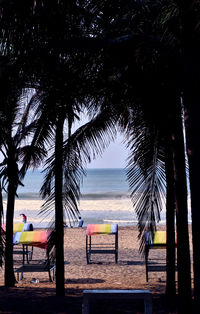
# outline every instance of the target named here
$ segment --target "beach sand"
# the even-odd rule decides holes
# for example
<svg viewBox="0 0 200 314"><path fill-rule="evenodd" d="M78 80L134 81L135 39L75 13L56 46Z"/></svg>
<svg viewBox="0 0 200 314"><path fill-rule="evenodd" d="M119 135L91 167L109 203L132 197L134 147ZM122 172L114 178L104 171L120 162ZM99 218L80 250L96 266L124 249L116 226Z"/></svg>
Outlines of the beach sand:
<svg viewBox="0 0 200 314"><path fill-rule="evenodd" d="M80 211L91 210L99 210L97 211L109 210L113 211L120 210L124 211L131 210L133 209L131 201L131 199L125 198L123 199L113 199L103 200L105 199L99 200L100 199L92 200L83 200L81 199L79 203L79 207ZM39 200L23 200L17 199L15 203L15 211L16 215L15 215L17 220L21 221L21 218L17 215L19 215L19 212L38 211L39 213L40 208L44 202L45 201Z"/></svg>
<svg viewBox="0 0 200 314"><path fill-rule="evenodd" d="M81 215L84 221L84 227L89 223L117 223L121 226L128 225L137 225L137 218L130 199L126 198L118 199L101 200L97 199L89 200L80 200L78 207ZM21 213L24 213L28 218L28 222L32 223L35 228L47 228L52 220L54 220L54 210L49 213L45 213L45 215L40 215L40 209L44 201L40 200L23 200L17 199L15 203L15 209L14 222L18 223L22 221ZM164 209L161 213L161 224L165 224L165 212ZM69 226L69 220L67 214L65 220ZM72 223L73 226L77 226L77 223ZM6 208L6 203L4 207Z"/></svg>
<svg viewBox="0 0 200 314"><path fill-rule="evenodd" d="M159 303L162 298L160 298L165 292L166 276L164 271L159 272L157 271L149 273L149 282L146 283L144 258L139 252L138 232L137 227L119 227L119 261L116 265L114 261L114 255L95 255L91 264L87 265L85 249L85 228L65 228L65 279L66 297L63 299L55 296L55 282L49 283L47 273L24 273L24 279L16 283L16 287L10 289L3 287L3 275L4 269L1 270L0 281L0 313L81 313L82 290L87 289L148 289L152 291L154 299L159 296ZM165 250L152 250L150 256L155 263L165 263ZM42 249L34 248L33 259L43 259L45 253ZM158 304L157 309L154 313L163 313L161 303ZM107 241L109 235L104 235L100 237L102 241ZM31 283L32 278L38 279L39 283ZM126 313L141 313L132 311ZM161 225L160 229L165 229ZM161 310L157 310L160 306ZM111 309L108 313L112 313Z"/></svg>
<svg viewBox="0 0 200 314"><path fill-rule="evenodd" d="M112 199L104 200L106 199L98 200L100 199L92 200L87 200L81 199L79 203L79 206L80 210L128 210L132 210L132 206L131 199L127 198L121 199ZM43 200L30 200L26 199L24 200L16 199L15 204L15 210L18 214L19 211L24 211L29 210L27 211L34 210L38 210L38 212L40 208L44 202ZM19 216L18 219L20 220Z"/></svg>

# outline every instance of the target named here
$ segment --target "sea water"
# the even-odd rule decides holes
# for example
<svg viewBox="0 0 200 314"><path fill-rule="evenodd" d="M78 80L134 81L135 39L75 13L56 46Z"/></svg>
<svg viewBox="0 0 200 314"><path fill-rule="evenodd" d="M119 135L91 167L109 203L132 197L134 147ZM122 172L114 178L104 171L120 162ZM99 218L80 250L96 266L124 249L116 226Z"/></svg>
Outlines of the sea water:
<svg viewBox="0 0 200 314"><path fill-rule="evenodd" d="M112 199L127 198L130 194L128 182L127 183L125 170L120 168L112 169L107 168L105 169L86 169L86 176L84 176L81 185L81 198L86 200L105 199ZM26 175L23 181L24 187L19 187L17 192L20 199L40 199L40 189L42 185L44 178L44 174L42 171L36 170L33 171L29 170Z"/></svg>
<svg viewBox="0 0 200 314"><path fill-rule="evenodd" d="M137 219L130 197L131 192L127 181L125 169L107 169L87 169L81 185L81 198L79 206L80 213L84 221L84 225L91 223L117 223L120 225L137 225ZM44 178L44 174L39 170L35 170L33 171L29 170L26 175L23 182L24 186L20 186L17 192L20 203L20 208L17 208L15 212L15 220L19 221L20 217L20 212L24 212L28 217L28 221L33 222L36 227L47 227L50 221L54 219L54 211L45 215L45 217L40 215L41 209L36 207L39 205L34 205L34 201L41 200L40 191ZM165 209L161 213L161 223L165 223ZM70 225L70 222L66 215L67 224ZM30 210L28 209L29 205L32 205ZM73 221L72 226L77 225Z"/></svg>

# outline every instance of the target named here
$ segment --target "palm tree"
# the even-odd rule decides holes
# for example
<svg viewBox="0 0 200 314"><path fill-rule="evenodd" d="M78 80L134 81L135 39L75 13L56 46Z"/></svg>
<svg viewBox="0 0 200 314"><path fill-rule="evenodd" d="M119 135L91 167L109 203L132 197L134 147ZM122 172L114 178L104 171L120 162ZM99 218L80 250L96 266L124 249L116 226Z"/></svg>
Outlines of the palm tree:
<svg viewBox="0 0 200 314"><path fill-rule="evenodd" d="M160 101L167 109L165 118L168 122L167 117L171 115L175 118L172 122L171 136L175 137L176 144L174 147L174 168L176 172L175 175L175 183L177 202L176 200L177 208L177 224L178 244L177 253L178 251L178 258L179 286L178 284L179 295L183 308L190 303L191 297L190 265L189 250L189 244L187 220L187 197L185 171L185 162L183 138L180 98L181 94L179 87L179 83L175 61L177 57L174 53L174 60L170 57L171 54L169 50L168 64L170 65L166 72L166 67L162 67L162 59L158 61L160 63L155 62L155 69L157 63L161 68L161 73L158 67L157 73L151 73L151 80L154 82L148 81L147 96L149 101L155 105L156 97L150 98L153 93L158 96L160 94ZM162 119L163 113L160 116L155 110L159 111L159 107L155 107L153 113L161 122L166 129L169 128ZM156 75L162 80L161 86L157 80L153 81L154 75ZM183 266L184 252L188 252L185 256L185 265ZM157 46L158 50L158 54L162 52L162 45L159 52L159 46ZM155 84L159 91L156 91L152 84ZM174 233L172 228L172 241L174 241L173 233ZM148 113L151 117L152 114L149 110ZM164 77L160 76L163 71ZM170 70L170 67L172 70L174 66L175 71ZM174 216L173 209L172 207L172 215ZM143 83L143 91L145 87ZM170 96L165 97L169 93ZM173 207L173 197L172 199L172 205ZM164 52L167 53L167 48ZM169 104L173 104L170 107Z"/></svg>
<svg viewBox="0 0 200 314"><path fill-rule="evenodd" d="M199 44L199 5L198 1L193 1L192 4L188 1L183 2L179 1L176 1L180 13L181 33L181 71L182 81L181 79L183 94L183 102L185 113L186 139L188 160L189 164L190 187L191 197L192 227L193 247L193 258L194 280L194 291L195 313L198 313L200 305L200 283L199 281L200 271L199 267L200 263L200 255L199 248L200 244L198 223L200 216L199 204L200 204L198 188L198 184L200 172L199 161L200 156L199 141L198 135L200 131L198 118L199 112L199 101L200 103L198 87L200 79Z"/></svg>
<svg viewBox="0 0 200 314"><path fill-rule="evenodd" d="M173 72L172 70L168 71L164 66L165 62L170 62L172 69L177 57L176 53L174 60L172 57L172 51L166 48L161 41L156 40L152 41L148 40L145 41L145 36L141 37L138 46L134 46L136 43L134 36L121 36L122 40L118 39L117 41L113 40L113 44L110 49L106 51L108 58L106 63L104 58L104 64L108 64L103 78L108 77L110 78L105 82L108 84L107 91L111 85L113 91L115 87L115 98L109 99L110 103L115 103L119 95L120 102L125 94L126 96L126 101L133 99L133 103L140 101L141 103L140 94L146 91L147 98L141 100L143 105L144 101L146 104L155 102L155 97L152 95L160 94L158 98L157 105L154 109L153 113L155 114L154 121L164 115L160 115L155 111L163 111L159 107L160 103L163 103L163 97L166 97L167 93L172 93L174 100L172 97L172 104L176 105L177 99L174 93L172 83L169 90L162 88L162 83L165 87L174 75L176 89L179 95L178 106L180 105L180 95L181 95L177 78L177 71ZM180 201L180 195L177 194L178 199L177 206L184 209L181 216L177 216L178 222L180 217L182 221L181 227L178 227L178 233L183 232L181 237L179 236L180 247L178 244L178 250L180 254L183 253L182 246L185 242L187 246L186 255L189 257L184 261L186 262L184 267L182 267L183 263L183 259L178 258L179 270L180 274L179 278L180 282L179 287L179 294L184 303L191 298L190 287L190 269L189 248L187 224L187 206L186 198L184 198L184 205L183 207ZM144 69L143 71L138 71L139 66L135 66L134 62L127 63L127 60L130 60L133 52L137 50L135 47L139 47L138 50L141 49L143 58L141 64ZM180 191L180 182L184 183L181 188L184 195L186 195L185 180L184 176L185 170L185 165L181 162L182 167L176 170L181 173L181 180L176 181L177 193ZM166 107L171 103L171 99L168 99L169 103L165 102L167 115L173 115L179 119L181 116L180 112L174 111L172 106L170 107L171 111ZM159 68L160 64L159 65L160 60L156 57L164 51L164 58L163 67ZM177 156L181 157L183 161L184 153L183 144L177 151L176 157ZM183 142L181 133L176 130L176 141L177 137ZM149 218L156 220L153 212L150 212ZM155 85L151 84L152 76L156 77L156 81L153 81ZM172 240L174 243L174 227L173 225L172 234ZM152 57L154 64L150 65L149 59ZM174 212L172 207L172 219L174 222ZM118 51L118 54L112 54L114 49ZM153 182L154 180L155 174L151 171ZM189 288L182 290L180 287L186 286ZM144 48L151 43L149 50ZM148 31L149 39L153 35ZM127 49L124 54L124 47L128 48ZM165 58L166 52L170 54ZM157 31L156 29L153 34L155 36ZM145 69L144 59L147 65ZM167 73L167 79L163 76ZM180 284L183 279L184 285ZM180 130L183 130L179 123ZM120 86L125 86L124 90ZM160 206L155 206L155 208L160 208ZM162 77L161 83L159 82L161 77ZM111 82L114 83L114 88L111 83ZM150 189L152 186L150 183L149 185ZM157 216L159 219L159 210ZM130 177L134 174L130 173ZM149 199L153 199L152 195ZM109 14L109 19L112 19ZM112 20L117 21L117 18ZM157 191L158 188L152 191ZM138 88L138 95L136 93ZM166 124L164 123L165 127L167 128ZM173 284L173 291L175 290ZM153 54L149 53L150 50ZM145 52L147 56L144 56ZM116 70L118 66L119 70ZM130 96L132 92L133 96ZM151 209L151 206L147 207ZM177 212L179 213L180 208ZM148 113L150 113L149 109ZM163 118L161 123L163 122Z"/></svg>
<svg viewBox="0 0 200 314"><path fill-rule="evenodd" d="M49 196L47 204L55 197L55 201L57 242L56 248L57 262L57 274L56 279L57 283L57 294L64 295L64 271L63 238L63 219L62 198L63 200L62 186L64 167L63 169L62 152L64 123L67 119L70 136L70 129L79 107L75 100L78 88L82 94L82 84L78 84L74 78L79 77L79 81L83 82L81 70L83 58L79 59L76 53L71 52L71 55L58 51L55 42L60 39L62 41L68 39L79 38L84 30L85 32L89 28L84 25L84 3L82 7L77 3L72 2L68 3L55 1L53 4L47 4L41 6L37 1L31 4L24 1L24 6L23 11L27 13L24 15L21 10L21 5L16 5L11 2L3 3L3 8L1 17L2 27L1 37L7 52L11 51L16 56L17 60L22 62L24 67L24 75L29 75L29 82L33 77L34 83L31 87L40 86L40 90L45 91L45 96L40 94L46 106L40 107L37 112L39 119L40 126L37 130L31 147L35 147L36 142L42 150L45 146L45 141L51 140L52 133L55 137L55 170L52 172L55 179L55 191L43 188L44 194ZM27 169L31 156L32 155L26 154L26 162L22 168L23 174ZM68 203L73 203L74 199L74 192L68 191ZM30 64L30 59L34 53L34 65ZM10 20L9 12L13 12L15 18ZM52 27L52 18L56 23L56 27ZM74 64L73 57L77 61L74 70L73 68ZM16 166L16 178L19 171ZM74 206L76 210L77 205L70 205L70 208ZM44 116L45 108L48 115ZM41 53L40 45L44 48ZM47 73L51 76L46 78ZM49 95L53 96L51 101ZM48 127L46 121L50 122ZM45 124L43 119L45 117Z"/></svg>
<svg viewBox="0 0 200 314"><path fill-rule="evenodd" d="M173 140L171 134L166 134L165 155L165 162L166 184L166 215L167 237L167 254L166 258L167 266L166 277L167 275L166 283L167 281L166 288L166 293L168 300L169 304L172 305L175 303L176 293L175 271L176 259L175 240L174 242L175 236L175 207L176 209L175 200L174 175L173 151Z"/></svg>
<svg viewBox="0 0 200 314"><path fill-rule="evenodd" d="M45 205L42 208L42 212L46 214L46 210L52 210L55 206L55 220L56 242L56 294L62 296L65 294L64 285L65 280L64 271L64 236L63 227L64 215L63 206L76 217L78 217L78 208L74 196L78 191L76 189L77 185L73 186L73 177L69 170L69 165L65 171L64 165L63 152L64 130L64 124L67 120L68 130L68 137L70 136L72 123L80 111L79 105L76 105L76 88L70 89L67 80L62 76L63 83L59 82L59 86L56 85L57 76L55 76L53 81L49 82L45 82L45 86L49 84L52 88L51 91L48 87L44 92L44 86L40 86L41 90L32 102L34 103L38 103L38 109L36 113L38 120L38 129L37 129L33 139L32 145L36 145L39 147L43 147L45 142L49 141L54 149L52 154L47 161L46 166L46 178L43 186L41 190L43 198L47 198ZM66 177L68 181L67 183L69 187L68 189L66 197L63 188L64 173L67 173ZM71 82L73 81L73 77L71 76ZM70 95L67 93L70 90Z"/></svg>
<svg viewBox="0 0 200 314"><path fill-rule="evenodd" d="M27 138L30 138L34 131L37 123L34 121L30 123L28 118L30 106L26 104L20 104L20 98L22 90L21 85L22 81L18 74L18 69L14 62L13 66L9 64L5 67L5 71L1 78L1 83L3 87L2 94L0 112L1 123L0 130L0 150L3 157L3 160L0 165L1 169L0 176L5 190L7 194L6 228L5 264L5 286L14 286L15 280L13 269L13 223L15 200L17 193L17 189L19 185L22 185L22 180L25 174L23 162L24 163L26 154L32 155L29 164L33 166L38 164L39 159L45 155L45 151L42 151L35 147L31 147L26 141ZM26 170L28 166L26 165Z"/></svg>

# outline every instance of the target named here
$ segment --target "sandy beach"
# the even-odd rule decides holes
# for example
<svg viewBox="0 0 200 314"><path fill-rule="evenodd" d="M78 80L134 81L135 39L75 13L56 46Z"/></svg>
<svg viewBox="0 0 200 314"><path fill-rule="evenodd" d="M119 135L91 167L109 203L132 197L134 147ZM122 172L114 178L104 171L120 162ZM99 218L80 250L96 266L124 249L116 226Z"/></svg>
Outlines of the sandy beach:
<svg viewBox="0 0 200 314"><path fill-rule="evenodd" d="M80 200L79 205L80 211L91 210L123 210L132 210L132 205L131 200L127 198L128 199L110 200L111 199L105 200L98 200L100 199L94 200ZM40 208L44 202L45 201L39 200L22 200L16 199L15 205L16 219L20 220L20 217L17 218L17 216L18 212L23 211L30 211L35 210L39 211Z"/></svg>
<svg viewBox="0 0 200 314"><path fill-rule="evenodd" d="M126 198L118 199L101 200L97 199L93 200L80 200L79 207L80 213L84 221L84 227L89 223L116 223L120 226L125 225L131 226L132 225L137 225L137 218L135 213L130 199ZM16 199L15 206L15 211L14 222L21 222L22 220L20 213L24 213L28 218L28 222L33 223L34 228L46 228L52 219L54 220L54 212L51 213L44 216L39 215L41 206L45 202L41 200L24 200ZM164 209L161 213L162 223L163 225L165 222L165 213ZM69 225L67 214L65 220ZM4 207L6 210L6 202Z"/></svg>
<svg viewBox="0 0 200 314"><path fill-rule="evenodd" d="M87 289L150 289L156 299L156 295L163 295L165 291L166 276L163 271L149 272L149 283L146 282L145 271L144 258L139 252L139 243L137 238L138 234L137 227L119 227L119 263L115 264L114 259L114 255L95 255L92 259L92 263L87 266L85 248L85 228L65 228L65 279L66 297L57 308L51 306L52 302L56 300L55 291L55 282L51 283L49 282L47 273L24 273L24 279L16 283L16 288L12 288L8 289L3 286L3 269L1 270L0 283L0 297L1 301L0 306L0 313L26 313L27 307L30 306L29 313L40 313L45 311L47 313L81 313L82 290ZM165 263L165 250L152 250L151 255L152 260L156 263ZM34 248L34 252L33 259L40 259L44 258L44 250L36 248ZM103 235L101 240L106 241L109 236ZM38 301L43 301L41 307L37 308ZM38 283L31 283L32 278L36 278ZM20 302L24 303L20 311ZM158 310L154 313L165 313ZM64 310L61 306L68 307ZM77 309L73 308L77 305ZM7 301L12 299L12 302Z"/></svg>

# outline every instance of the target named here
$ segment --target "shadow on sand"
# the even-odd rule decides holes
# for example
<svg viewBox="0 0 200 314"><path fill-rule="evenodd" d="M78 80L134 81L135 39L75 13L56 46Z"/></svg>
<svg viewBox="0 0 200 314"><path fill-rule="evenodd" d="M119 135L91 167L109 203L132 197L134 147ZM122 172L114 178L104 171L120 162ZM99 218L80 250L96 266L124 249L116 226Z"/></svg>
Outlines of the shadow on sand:
<svg viewBox="0 0 200 314"><path fill-rule="evenodd" d="M102 279L90 278L84 278L80 279L68 279L64 282L67 284L91 284L102 283L106 281Z"/></svg>

